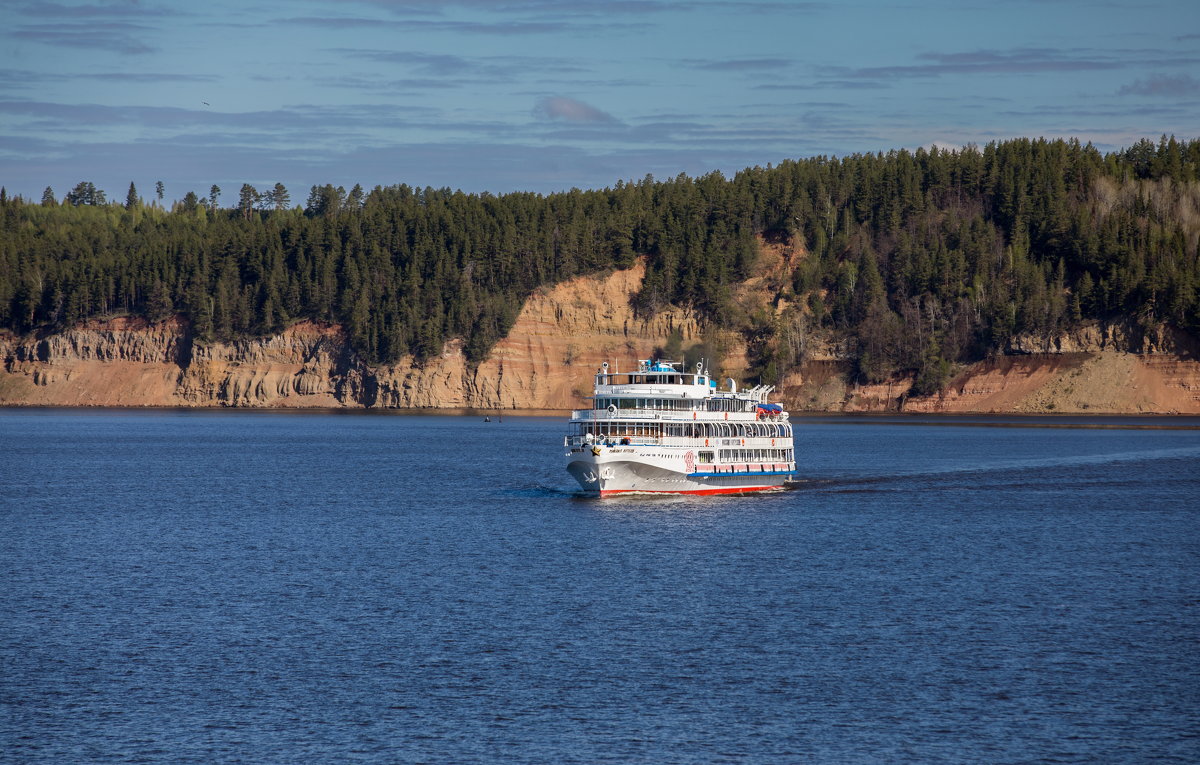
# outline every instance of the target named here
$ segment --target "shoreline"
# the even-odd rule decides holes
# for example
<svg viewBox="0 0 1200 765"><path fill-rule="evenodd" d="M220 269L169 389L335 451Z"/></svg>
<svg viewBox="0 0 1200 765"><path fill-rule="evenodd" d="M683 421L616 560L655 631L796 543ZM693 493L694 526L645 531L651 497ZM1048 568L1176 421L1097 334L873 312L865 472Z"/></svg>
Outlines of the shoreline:
<svg viewBox="0 0 1200 765"><path fill-rule="evenodd" d="M1060 428L1200 430L1200 415L1169 413L1110 413L896 412L801 411L789 413L790 419L798 424L898 425ZM571 410L549 409L519 409L489 410L465 408L414 408L258 407L136 406L0 404L0 413L12 413L139 414L267 414L272 415L430 417L480 418L482 424L504 424L497 419L484 423L481 418L503 416L524 419L566 418Z"/></svg>

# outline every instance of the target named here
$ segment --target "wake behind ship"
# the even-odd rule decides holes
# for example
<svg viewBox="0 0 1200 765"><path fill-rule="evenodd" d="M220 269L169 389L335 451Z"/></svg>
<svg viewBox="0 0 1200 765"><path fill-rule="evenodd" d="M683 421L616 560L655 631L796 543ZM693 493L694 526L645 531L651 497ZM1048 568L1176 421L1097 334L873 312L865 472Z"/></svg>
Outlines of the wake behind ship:
<svg viewBox="0 0 1200 765"><path fill-rule="evenodd" d="M690 373L678 362L641 360L635 372L610 372L607 361L596 374L591 408L572 412L569 434L565 438L567 469L586 491L602 497L631 493L715 494L762 491L782 488L795 469L791 424L781 405L766 401L774 387L762 385L740 392L731 378L721 391L702 362Z"/></svg>

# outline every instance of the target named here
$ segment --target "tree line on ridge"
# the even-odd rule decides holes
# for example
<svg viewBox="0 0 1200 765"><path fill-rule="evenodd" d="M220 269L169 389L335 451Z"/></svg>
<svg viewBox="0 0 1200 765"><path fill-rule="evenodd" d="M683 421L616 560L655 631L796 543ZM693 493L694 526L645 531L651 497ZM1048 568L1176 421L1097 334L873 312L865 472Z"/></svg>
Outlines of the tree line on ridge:
<svg viewBox="0 0 1200 765"><path fill-rule="evenodd" d="M169 209L141 200L132 184L123 204L112 203L91 182L82 182L59 201L48 188L39 203L0 193L0 326L20 334L61 329L93 316L140 315L155 321L182 312L202 341L270 334L302 319L342 324L357 352L370 363L436 356L449 338L462 338L468 359L477 364L508 331L527 297L540 287L645 261L647 274L633 307L644 316L674 305L690 309L709 325L741 331L760 380L772 383L803 356L807 340L818 332L839 339L863 381L879 381L899 372L915 373L917 392L931 392L945 383L952 364L1003 352L1017 336L1048 338L1086 320L1123 318L1200 333L1200 142L1165 137L1106 154L1076 141L1017 139L954 151L931 149L792 160L736 173L621 183L602 190L492 195L398 185L371 189L313 186L303 206L293 206L282 183L262 193L246 183L235 207L221 207L216 185L204 197L190 191ZM773 286L774 306L742 305L734 288L754 274L762 237L790 242L803 253Z"/></svg>

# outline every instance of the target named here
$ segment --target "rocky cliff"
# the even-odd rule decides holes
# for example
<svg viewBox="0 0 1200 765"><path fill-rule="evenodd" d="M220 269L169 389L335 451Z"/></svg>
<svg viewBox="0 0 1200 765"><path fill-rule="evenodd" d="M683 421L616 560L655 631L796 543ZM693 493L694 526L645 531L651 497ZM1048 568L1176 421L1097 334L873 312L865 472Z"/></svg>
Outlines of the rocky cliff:
<svg viewBox="0 0 1200 765"><path fill-rule="evenodd" d="M439 357L419 364L409 357L393 365L370 367L355 355L340 327L301 322L272 337L209 344L192 338L188 324L179 318L156 324L130 318L91 321L59 334L25 337L0 334L0 405L246 407L387 407L457 409L567 409L579 406L596 368L605 360L624 365L649 355L675 332L687 345L700 339L701 325L684 311L671 310L646 321L635 316L629 304L645 273L641 265L603 277L583 278L542 290L529 299L508 336L495 346L488 360L474 369L468 364L459 342L448 342ZM1200 413L1200 349L1187 335L1163 329L1148 331L1122 325L1090 325L1046 342L1018 338L1010 354L963 368L941 394L922 398L907 395L912 379L901 376L885 384L862 386L847 382L848 364L813 338L805 362L785 375L778 394L793 411ZM768 305L773 271L786 267L799 253L766 247L761 276L740 291L739 299ZM723 373L742 378L747 360L739 338L727 333Z"/></svg>
<svg viewBox="0 0 1200 765"><path fill-rule="evenodd" d="M193 339L186 322L178 318L158 324L127 318L88 322L65 332L41 337L0 336L0 405L109 406L344 407L566 409L578 406L595 370L603 360L620 361L647 357L676 330L687 341L700 333L697 322L680 311L663 312L649 321L634 317L629 297L639 288L644 271L641 265L600 278L581 278L535 294L528 301L508 336L495 346L488 361L472 369L457 341L447 343L440 357L419 364L409 357L394 365L370 367L356 357L340 327L301 322L272 337L209 344Z"/></svg>

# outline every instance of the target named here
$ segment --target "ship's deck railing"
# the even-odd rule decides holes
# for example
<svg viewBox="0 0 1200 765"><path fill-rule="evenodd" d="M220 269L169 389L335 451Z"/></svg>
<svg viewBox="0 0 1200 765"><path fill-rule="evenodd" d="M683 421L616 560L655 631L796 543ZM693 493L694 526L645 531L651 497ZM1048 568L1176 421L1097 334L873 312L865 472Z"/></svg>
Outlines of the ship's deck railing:
<svg viewBox="0 0 1200 765"><path fill-rule="evenodd" d="M738 438L698 438L673 436L665 437L638 435L617 435L595 438L590 442L582 435L566 435L563 444L567 447L580 447L596 444L604 446L648 445L697 449L738 448L752 449L757 448L791 448L791 439L785 438L772 439L768 437Z"/></svg>
<svg viewBox="0 0 1200 765"><path fill-rule="evenodd" d="M669 443L677 439L665 439L652 436L636 435L623 436L611 436L597 438L590 442L586 441L583 436L564 436L564 446L576 447L594 444L599 444L603 446L634 445L673 445Z"/></svg>
<svg viewBox="0 0 1200 765"><path fill-rule="evenodd" d="M628 383L624 384L599 384L594 387L594 396L613 396L617 395L687 399L700 399L710 395L710 388L705 385L690 385L645 383L635 384Z"/></svg>
<svg viewBox="0 0 1200 765"><path fill-rule="evenodd" d="M767 416L759 415L752 411L728 412L701 410L628 409L618 409L614 412L606 409L587 409L583 410L573 410L571 414L572 420L648 420L671 421L707 421L711 422L724 421L771 421L778 422L786 420L786 412Z"/></svg>

